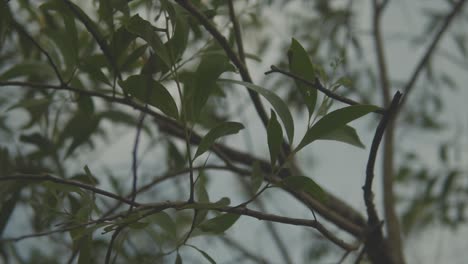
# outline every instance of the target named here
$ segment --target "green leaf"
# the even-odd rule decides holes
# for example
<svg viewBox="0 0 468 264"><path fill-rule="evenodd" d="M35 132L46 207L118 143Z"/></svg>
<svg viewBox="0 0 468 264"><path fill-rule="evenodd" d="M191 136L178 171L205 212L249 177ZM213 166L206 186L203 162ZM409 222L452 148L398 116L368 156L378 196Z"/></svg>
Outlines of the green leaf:
<svg viewBox="0 0 468 264"><path fill-rule="evenodd" d="M294 74L303 78L309 81L313 82L315 76L314 67L308 56L306 51L297 40L293 38L290 46L288 52L289 65L290 71ZM297 86L308 109L309 117L313 114L315 108L317 97L317 91L315 88L311 87L299 80L295 80L296 86Z"/></svg>
<svg viewBox="0 0 468 264"><path fill-rule="evenodd" d="M6 35L10 28L11 20L11 12L9 7L6 1L1 1L0 4L0 51L2 49Z"/></svg>
<svg viewBox="0 0 468 264"><path fill-rule="evenodd" d="M198 202L205 203L205 204L209 203L209 195L206 189L207 181L207 177L204 171L202 169L200 172L199 170L199 175L196 181L195 191L196 197L196 201ZM197 211L194 222L194 225L197 225L205 220L207 215L208 215L209 210L207 209L202 209Z"/></svg>
<svg viewBox="0 0 468 264"><path fill-rule="evenodd" d="M63 56L64 62L66 66L66 71L67 75L72 74L73 71L78 63L78 49L79 51L78 42L78 33L75 22L73 14L62 1L50 1L40 6L41 10L46 11L52 10L57 12L62 17L65 28L61 30L45 28L42 33L46 35L53 41L60 51L61 55Z"/></svg>
<svg viewBox="0 0 468 264"><path fill-rule="evenodd" d="M228 229L239 219L240 215L228 213L214 217L204 222L198 226L202 231L207 232L218 234L225 232Z"/></svg>
<svg viewBox="0 0 468 264"><path fill-rule="evenodd" d="M93 62L92 57L81 59L79 65L79 69L84 72L87 73L92 80L101 82L106 84L110 86L112 86L112 85L108 78L103 72L100 67Z"/></svg>
<svg viewBox="0 0 468 264"><path fill-rule="evenodd" d="M13 79L20 77L27 77L31 78L38 77L45 78L53 76L53 71L49 64L38 62L23 62L12 65L13 66L4 72L0 74L0 80L5 81Z"/></svg>
<svg viewBox="0 0 468 264"><path fill-rule="evenodd" d="M92 246L93 242L92 238L92 234L95 229L96 228L93 227L89 228L81 228L70 231L70 235L72 236L73 246L73 248L77 250L79 252L78 263L79 264L84 264L92 262L92 253L91 255L92 250Z"/></svg>
<svg viewBox="0 0 468 264"><path fill-rule="evenodd" d="M43 97L45 98L30 98L24 99L6 109L5 112L7 112L17 108L33 109L37 107L41 107L46 106L52 103L52 99L47 97Z"/></svg>
<svg viewBox="0 0 468 264"><path fill-rule="evenodd" d="M78 97L77 102L79 111L83 112L84 114L89 116L94 114L94 109L95 109L93 100L91 96L83 95L78 95Z"/></svg>
<svg viewBox="0 0 468 264"><path fill-rule="evenodd" d="M176 224L172 218L171 219L170 215L163 211L149 217L150 221L153 222L159 226L168 234L174 239L176 239L177 235L177 228Z"/></svg>
<svg viewBox="0 0 468 264"><path fill-rule="evenodd" d="M251 189L253 193L256 193L259 189L262 184L264 177L262 172L260 168L260 165L258 161L255 161L252 167L251 184Z"/></svg>
<svg viewBox="0 0 468 264"><path fill-rule="evenodd" d="M209 197L208 193L206 189L206 176L203 171L200 171L196 186L195 190L197 199L198 202L207 203L209 202Z"/></svg>
<svg viewBox="0 0 468 264"><path fill-rule="evenodd" d="M193 118L198 119L202 110L210 96L216 90L217 86L216 81L223 72L230 71L234 71L234 70L228 59L225 55L213 54L203 56L195 72L189 80L190 82L185 85L188 89L189 94L188 96L190 101L188 105L193 113L190 113Z"/></svg>
<svg viewBox="0 0 468 264"><path fill-rule="evenodd" d="M125 81L119 82L120 86L128 93L144 103L147 103L159 109L166 114L175 119L179 118L178 117L178 111L177 106L174 100L171 95L161 83L153 80L151 76L145 75L135 75L128 77Z"/></svg>
<svg viewBox="0 0 468 264"><path fill-rule="evenodd" d="M137 38L137 35L130 32L124 27L126 26L122 26L117 29L112 36L109 47L110 46L111 47L113 56L115 57L119 65L122 65L122 61L126 59L127 55L128 56L126 52L129 47L133 41ZM146 44L143 46L147 46Z"/></svg>
<svg viewBox="0 0 468 264"><path fill-rule="evenodd" d="M326 115L313 125L306 133L304 137L294 151L297 152L307 145L316 140L325 137L329 134L338 129L342 129L348 123L378 109L378 106L368 105L353 105L336 110Z"/></svg>
<svg viewBox="0 0 468 264"><path fill-rule="evenodd" d="M219 200L219 201L212 203L206 203L202 202L190 204L184 206L179 209L214 209L223 208L229 205L230 204L230 200L228 197L224 197Z"/></svg>
<svg viewBox="0 0 468 264"><path fill-rule="evenodd" d="M99 4L98 13L100 18L102 18L109 28L109 29L113 29L114 28L113 15L113 9L112 0L99 0Z"/></svg>
<svg viewBox="0 0 468 264"><path fill-rule="evenodd" d="M271 165L274 166L281 150L281 146L283 141L283 134L281 126L277 120L275 112L271 109L271 117L268 123L267 128L267 138L270 155Z"/></svg>
<svg viewBox="0 0 468 264"><path fill-rule="evenodd" d="M89 165L85 165L83 169L84 169L85 173L86 173L87 179L87 180L83 182L88 183L92 185L97 185L98 182L97 179L92 173L88 166ZM76 180L78 180L75 178L71 178Z"/></svg>
<svg viewBox="0 0 468 264"><path fill-rule="evenodd" d="M129 70L136 65L137 65L138 61L138 59L144 55L147 49L148 45L146 44L135 49L127 56L123 57L122 61L119 65L120 68L124 71Z"/></svg>
<svg viewBox="0 0 468 264"><path fill-rule="evenodd" d="M281 183L297 191L304 191L309 194L314 198L318 200L323 202L326 201L327 197L326 193L323 190L316 182L309 178L305 176L292 176L285 178Z"/></svg>
<svg viewBox="0 0 468 264"><path fill-rule="evenodd" d="M282 121L286 131L288 138L290 144L292 144L294 135L294 124L292 116L290 112L286 103L278 96L272 92L266 89L251 83L234 80L226 79L220 79L217 81L222 82L233 83L242 85L262 95L266 99L267 99L274 109Z"/></svg>
<svg viewBox="0 0 468 264"><path fill-rule="evenodd" d="M62 2L67 5L69 10L71 10L74 16L83 24L93 37L96 41L107 59L114 70L117 71L118 69L115 59L112 54L112 52L105 38L102 34L97 24L88 16L86 14L80 7L68 0Z"/></svg>
<svg viewBox="0 0 468 264"><path fill-rule="evenodd" d="M334 83L339 86L352 87L353 81L351 78L343 76L344 77L341 77Z"/></svg>
<svg viewBox="0 0 468 264"><path fill-rule="evenodd" d="M163 7L167 12L172 23L173 29L173 34L166 44L168 50L170 50L173 57L176 62L183 54L187 46L188 42L189 33L188 16L186 12L179 6L168 1L162 1Z"/></svg>
<svg viewBox="0 0 468 264"><path fill-rule="evenodd" d="M166 48L159 36L156 32L156 29L149 21L142 19L138 14L130 18L130 19L126 24L126 29L130 32L135 34L147 42L152 48L155 54L164 62L167 67L171 67L171 62L168 55Z"/></svg>
<svg viewBox="0 0 468 264"><path fill-rule="evenodd" d="M338 141L352 145L361 148L365 149L365 146L361 141L356 131L353 127L347 125L343 127L333 131L330 133L320 138L322 140L331 140Z"/></svg>
<svg viewBox="0 0 468 264"><path fill-rule="evenodd" d="M222 137L227 135L236 134L241 130L244 128L243 124L236 122L223 122L212 129L204 136L199 145L196 153L193 159L195 160L196 158L208 150L215 142L218 138Z"/></svg>
<svg viewBox="0 0 468 264"><path fill-rule="evenodd" d="M186 244L186 246L190 247L196 250L200 253L201 253L204 258L212 264L216 264L216 261L204 251L192 245Z"/></svg>
<svg viewBox="0 0 468 264"><path fill-rule="evenodd" d="M72 143L68 148L65 157L67 157L79 146L86 142L90 139L92 134L96 132L100 121L100 117L95 115L89 116L80 111L78 111L67 123L59 139L59 146L66 138L72 138Z"/></svg>

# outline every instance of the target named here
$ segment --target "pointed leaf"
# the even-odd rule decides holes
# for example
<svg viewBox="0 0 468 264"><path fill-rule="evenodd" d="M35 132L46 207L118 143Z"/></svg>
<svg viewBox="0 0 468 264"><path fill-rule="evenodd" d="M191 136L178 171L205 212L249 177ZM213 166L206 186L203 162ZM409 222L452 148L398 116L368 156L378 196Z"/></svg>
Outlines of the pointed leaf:
<svg viewBox="0 0 468 264"><path fill-rule="evenodd" d="M267 128L267 138L270 155L270 157L271 165L274 166L275 164L281 149L281 147L283 140L283 134L281 126L277 120L275 112L271 109L271 117L268 123Z"/></svg>
<svg viewBox="0 0 468 264"><path fill-rule="evenodd" d="M330 133L320 138L322 140L331 140L343 142L360 148L365 148L365 146L361 141L356 131L353 127L347 125L343 127L333 131Z"/></svg>
<svg viewBox="0 0 468 264"><path fill-rule="evenodd" d="M111 50L105 38L101 32L98 26L80 7L68 0L62 1L67 5L68 9L72 11L73 15L83 24L97 42L100 48L113 69L117 71L118 69L115 59L112 54Z"/></svg>
<svg viewBox="0 0 468 264"><path fill-rule="evenodd" d="M161 83L153 80L151 76L143 75L133 75L126 79L126 80L119 83L124 90L137 99L156 107L166 114L176 119L178 118L178 111L177 106L174 100L171 95Z"/></svg>
<svg viewBox="0 0 468 264"><path fill-rule="evenodd" d="M294 124L292 116L290 112L286 103L278 96L272 92L262 87L255 85L251 83L234 80L226 79L220 79L217 81L222 82L233 83L242 85L249 89L254 91L262 95L266 99L267 99L274 109L282 121L286 131L288 138L290 144L292 144L294 135Z"/></svg>
<svg viewBox="0 0 468 264"><path fill-rule="evenodd" d="M4 48L3 43L4 41L11 24L11 12L9 7L6 1L1 1L0 6L0 52L3 46Z"/></svg>
<svg viewBox="0 0 468 264"><path fill-rule="evenodd" d="M262 172L258 161L255 161L252 168L251 183L251 189L253 193L256 193L259 189L263 181L264 177Z"/></svg>
<svg viewBox="0 0 468 264"><path fill-rule="evenodd" d="M194 74L188 75L188 79L185 83L185 85L188 89L188 98L189 100L187 108L193 113L190 113L193 118L198 119L202 110L208 99L214 92L217 87L216 81L223 72L230 71L234 71L234 69L225 55L216 54L204 55Z"/></svg>
<svg viewBox="0 0 468 264"><path fill-rule="evenodd" d="M292 176L285 178L281 183L295 190L300 191L304 191L311 195L314 198L320 201L326 201L327 197L326 193L323 190L316 182L309 178L305 176Z"/></svg>
<svg viewBox="0 0 468 264"><path fill-rule="evenodd" d="M223 122L212 129L204 136L199 145L196 153L194 157L194 159L196 158L208 150L215 142L218 138L222 137L227 135L236 134L241 130L244 128L243 124L236 122Z"/></svg>
<svg viewBox="0 0 468 264"><path fill-rule="evenodd" d="M346 124L367 114L379 108L372 105L353 105L336 110L326 115L313 125L306 133L304 137L294 151L297 152L307 145L316 140L325 137L330 133L338 129L344 128Z"/></svg>
<svg viewBox="0 0 468 264"><path fill-rule="evenodd" d="M27 77L32 78L37 77L46 78L53 75L52 69L49 64L38 62L22 62L13 65L12 67L0 74L0 80L5 81L13 79L20 77Z"/></svg>
<svg viewBox="0 0 468 264"><path fill-rule="evenodd" d="M167 67L170 67L171 63L166 48L163 43L159 36L156 32L156 28L148 21L143 19L137 14L131 18L126 25L128 31L137 35L141 38L145 40L152 48L155 54L164 62Z"/></svg>
<svg viewBox="0 0 468 264"><path fill-rule="evenodd" d="M72 13L62 1L50 1L40 6L41 10L46 11L52 10L57 12L63 18L63 23L65 27L61 29L57 28L53 29L49 28L44 28L42 34L46 35L49 39L53 41L60 52L63 58L64 63L66 67L66 72L67 77L72 74L75 69L78 62L78 53L79 49L78 44L78 33L73 13Z"/></svg>
<svg viewBox="0 0 468 264"><path fill-rule="evenodd" d="M150 217L150 221L156 223L163 230L173 238L175 239L177 236L177 228L176 224L172 218L171 219L170 215L163 211L160 212Z"/></svg>
<svg viewBox="0 0 468 264"><path fill-rule="evenodd" d="M200 229L205 232L209 232L217 234L225 232L228 229L239 219L240 215L228 213L226 213L213 218L206 221L199 225Z"/></svg>
<svg viewBox="0 0 468 264"><path fill-rule="evenodd" d="M166 44L171 53L173 57L176 61L182 56L187 46L189 34L189 30L188 17L184 9L174 3L167 1L162 2L164 9L166 9L174 29L173 34Z"/></svg>
<svg viewBox="0 0 468 264"><path fill-rule="evenodd" d="M182 207L180 208L183 209L212 209L223 208L229 205L230 204L230 200L228 197L224 197L219 200L219 201L212 203L206 203L202 202L189 204Z"/></svg>
<svg viewBox="0 0 468 264"><path fill-rule="evenodd" d="M293 38L290 46L288 52L289 65L290 71L294 74L303 78L309 81L313 82L315 76L313 64L310 60L306 51L297 40ZM311 116L314 111L316 103L317 97L317 91L315 88L311 87L299 80L295 80L296 86L297 86L308 109L309 117Z"/></svg>

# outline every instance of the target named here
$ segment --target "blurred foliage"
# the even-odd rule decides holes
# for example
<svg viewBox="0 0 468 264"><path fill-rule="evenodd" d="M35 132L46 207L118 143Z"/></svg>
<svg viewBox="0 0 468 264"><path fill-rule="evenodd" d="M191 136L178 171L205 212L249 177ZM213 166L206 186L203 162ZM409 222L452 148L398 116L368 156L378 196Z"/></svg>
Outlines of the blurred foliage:
<svg viewBox="0 0 468 264"><path fill-rule="evenodd" d="M355 130L347 123L374 110L374 106L352 107L331 111L332 101L297 81L270 75L262 79L259 86L218 79L238 76L237 70L222 49L196 19L172 0L96 0L88 3L61 1L1 0L0 5L0 80L46 85L57 85L58 89L0 89L0 177L8 177L15 173L34 174L47 173L95 186L105 182L112 192L125 196L129 189L116 168L104 168L109 172L107 179L95 176L90 168L81 162L83 156L98 157L121 140L115 133L120 129L134 131L138 125L138 115L128 107L61 88L68 87L123 100L146 108L206 135L196 152L196 157L201 155L222 137L238 133L246 125L228 121L239 118L246 110L248 103L233 83L241 84L265 98L273 107L264 144L268 143L272 165L277 164L283 137L293 142L294 128L293 117L309 115L307 130L296 151L318 139L336 140L360 147L364 147ZM246 36L256 34L255 43L249 42L246 57L249 67L274 53L276 65L307 78L315 74L326 88L366 104L381 102L376 69L365 43L368 34L359 27L359 15L366 4L358 1L263 1L236 1L237 17ZM198 215L195 222L187 211L163 211L141 219L137 212L124 218L51 235L47 239L47 251L40 244L27 248L15 243L1 242L0 253L5 263L73 263L102 263L110 240L98 234L113 232L121 223L130 226L115 240L114 249L119 263L146 263L169 258L164 254L174 249L196 221L192 236L224 233L240 218L230 214L220 214L196 207ZM451 139L431 142L431 148L439 152L439 159L433 164L424 163L425 153L398 148L397 191L402 212L401 218L405 235L418 234L435 223L455 229L466 222L467 180L459 150L462 132ZM2 181L0 188L0 235L4 236L6 228L18 217L29 224L31 233L44 232L52 228L83 223L115 210L112 203L92 192L51 182ZM443 95L447 89L456 91L460 85L451 71L439 68L434 58L426 65L419 92L402 114L401 132L414 136L422 133L442 135L451 127L442 119L447 104ZM174 172L188 167L187 145L162 135L152 121L142 123L142 130L147 137L156 140L163 137L162 144L152 144L146 151L163 156L164 162L152 156L153 165L162 167L156 171ZM192 0L193 4L226 36L232 48L236 46L226 0ZM417 48L427 44L446 12L441 9L421 8L424 29L402 40ZM467 34L461 29L448 32L454 49L438 51L438 56L461 67L467 65ZM337 250L319 238L303 240L304 259L317 259L336 254ZM281 10L289 20L285 26L289 35L277 45L266 32L274 25L271 10ZM304 175L281 184L309 192L317 199L326 199L320 186ZM198 172L196 196L199 202L209 203L209 172ZM201 248L187 245L170 256L181 263L185 250L199 253L194 259L210 263L211 256ZM176 178L170 198L186 199L186 186ZM253 168L252 190L258 191L263 178L257 163ZM164 196L165 187L143 197L154 201ZM405 82L392 79L392 87L401 89ZM15 207L29 212L25 215L14 215ZM142 173L154 177L154 167ZM223 199L209 206L226 206ZM252 192L247 190L241 198L252 197Z"/></svg>

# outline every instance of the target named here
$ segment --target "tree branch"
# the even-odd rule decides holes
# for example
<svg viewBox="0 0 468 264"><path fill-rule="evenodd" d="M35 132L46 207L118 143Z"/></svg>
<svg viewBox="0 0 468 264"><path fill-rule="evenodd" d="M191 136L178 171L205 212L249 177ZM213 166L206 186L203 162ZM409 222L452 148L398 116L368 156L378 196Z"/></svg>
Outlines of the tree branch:
<svg viewBox="0 0 468 264"><path fill-rule="evenodd" d="M261 212L249 209L245 207L227 207L225 208L218 208L213 210L249 216L257 219L262 220L280 223L292 225L304 226L311 227L316 229L326 238L333 242L333 243L346 250L354 250L358 248L358 245L349 244L338 238L317 221L313 220L294 218L280 216Z"/></svg>
<svg viewBox="0 0 468 264"><path fill-rule="evenodd" d="M366 244L367 252L373 263L402 263L401 260L397 260L393 258L395 253L389 250L386 246L380 222L373 200L372 184L374 177L374 170L376 158L379 146L386 128L394 116L397 110L401 96L401 92L397 92L394 97L391 104L382 118L376 130L372 143L369 155L369 157L366 169L366 176L365 183L363 187L365 204L367 209L368 219L368 233L366 239Z"/></svg>
<svg viewBox="0 0 468 264"><path fill-rule="evenodd" d="M331 98L349 105L360 105L361 103L355 101L337 94L325 88L321 83L318 78L315 78L314 83L299 76L290 72L280 69L272 64L270 71L265 72L265 76L266 75L273 73L280 73L287 76L300 81L320 91L326 95ZM373 112L380 114L382 114L386 111L383 109L378 109Z"/></svg>
<svg viewBox="0 0 468 264"><path fill-rule="evenodd" d="M390 121L384 140L383 163L383 179L382 183L385 218L387 231L391 254L395 259L396 263L404 263L404 258L402 250L402 246L401 231L398 218L395 211L394 184L393 185L394 169L394 127L391 121ZM373 0L373 31L374 43L376 51L377 61L384 107L390 107L391 99L391 90L385 54L384 42L383 42L380 22L384 9L388 2L388 1L381 2L377 0Z"/></svg>

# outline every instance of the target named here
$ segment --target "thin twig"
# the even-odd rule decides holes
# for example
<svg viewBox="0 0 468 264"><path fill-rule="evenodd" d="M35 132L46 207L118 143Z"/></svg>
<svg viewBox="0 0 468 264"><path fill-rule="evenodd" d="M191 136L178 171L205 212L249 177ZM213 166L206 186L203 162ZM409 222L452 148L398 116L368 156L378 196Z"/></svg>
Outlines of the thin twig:
<svg viewBox="0 0 468 264"><path fill-rule="evenodd" d="M22 235L17 237L4 238L0 239L0 243L7 242L17 242L26 239L39 237L48 236L57 233L69 232L70 231L88 226L90 225L104 223L108 221L111 221L121 217L124 217L126 214L119 213L119 214L114 215L100 218L96 220L89 221L84 223L77 224L57 229L42 232L31 234L26 235ZM61 224L59 225L63 225L65 224Z"/></svg>
<svg viewBox="0 0 468 264"><path fill-rule="evenodd" d="M3 181L49 181L65 185L74 186L91 191L94 193L114 199L124 203L138 207L142 204L127 199L121 196L115 194L87 184L73 180L70 180L56 177L46 173L34 174L17 173L12 176L0 177L0 182Z"/></svg>
<svg viewBox="0 0 468 264"><path fill-rule="evenodd" d="M234 172L239 174L239 171L232 171L232 168L224 166L210 165L204 166L199 166L191 168L186 168L176 171L168 172L161 176L157 177L153 177L154 180L145 185L141 186L136 192L138 194L142 193L150 189L158 184L163 182L167 180L181 175L190 172L190 170L196 171L201 170L225 170ZM118 202L111 207L103 215L103 218L111 214L118 209L122 202ZM244 170L242 174L246 175L250 175L250 171ZM131 198L133 194L131 193L125 197L128 199Z"/></svg>
<svg viewBox="0 0 468 264"><path fill-rule="evenodd" d="M113 245L117 237L123 229L124 229L126 225L122 225L117 228L112 235L111 239L108 246L105 259L105 264L109 264L110 262L111 255L112 251Z"/></svg>
<svg viewBox="0 0 468 264"><path fill-rule="evenodd" d="M237 19L234 7L233 0L228 0L229 15L233 26L235 37L238 52L240 60L244 63L245 67L246 65L244 48L243 47L243 43L241 31L238 19Z"/></svg>
<svg viewBox="0 0 468 264"><path fill-rule="evenodd" d="M132 155L132 175L133 173L132 189L131 202L135 202L136 197L137 193L137 189L138 169L138 149L143 122L145 117L145 113L141 113L141 116L137 125L137 129L133 148ZM131 212L133 208L133 205L130 205L129 212Z"/></svg>
<svg viewBox="0 0 468 264"><path fill-rule="evenodd" d="M442 37L449 27L458 13L460 13L463 7L467 0L461 0L454 4L452 9L445 18L442 25L429 46L421 59L417 65L408 82L405 86L403 91L404 95L401 102L401 106L404 106L410 93L413 89L416 82L420 74L430 59Z"/></svg>
<svg viewBox="0 0 468 264"><path fill-rule="evenodd" d="M319 78L315 78L314 82L309 81L297 75L287 71L280 69L272 64L270 71L265 72L265 76L266 75L273 73L280 73L287 76L300 81L320 91L329 97L349 105L359 105L360 103L348 98L344 97L333 92L325 88L318 79ZM384 109L378 109L373 112L377 113L382 114L384 113Z"/></svg>

